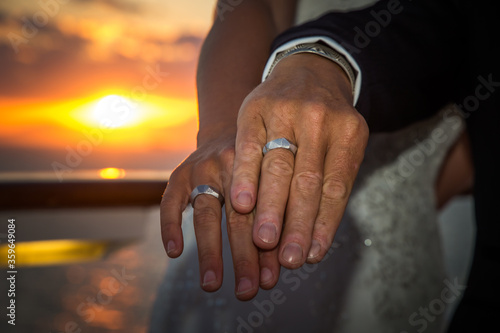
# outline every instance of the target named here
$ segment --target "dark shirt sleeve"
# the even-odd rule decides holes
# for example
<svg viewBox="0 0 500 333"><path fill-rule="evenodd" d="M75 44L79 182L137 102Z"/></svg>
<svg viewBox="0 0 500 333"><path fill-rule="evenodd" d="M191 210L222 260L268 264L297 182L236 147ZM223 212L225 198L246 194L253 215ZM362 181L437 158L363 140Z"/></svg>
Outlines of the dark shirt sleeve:
<svg viewBox="0 0 500 333"><path fill-rule="evenodd" d="M345 13L331 12L314 21L293 28L280 35L273 43L273 50L291 40L303 37L318 36L327 36L341 44L353 57L360 67L363 77L360 96L356 107L365 117L372 131L388 131L397 129L424 118L435 112L446 103L453 92L457 91L455 86L457 70L461 62L455 51L460 42L457 31L455 13L450 7L439 1L392 1L380 1L372 7Z"/></svg>
<svg viewBox="0 0 500 333"><path fill-rule="evenodd" d="M467 130L470 138L475 177L474 190L476 226L476 241L473 261L466 291L450 326L449 332L464 332L487 331L489 326L496 327L496 319L500 309L500 291L497 285L500 280L500 214L498 210L500 199L500 171L497 160L500 150L500 105L499 101L500 81L500 34L495 1L483 0L468 1L464 0L391 0L380 1L371 7L346 13L329 13L316 20L293 28L278 36L272 45L274 49L293 39L314 36L326 36L340 43L355 59L362 72L361 92L356 107L366 118L371 132L395 130L432 115L450 101L457 104L467 122Z"/></svg>

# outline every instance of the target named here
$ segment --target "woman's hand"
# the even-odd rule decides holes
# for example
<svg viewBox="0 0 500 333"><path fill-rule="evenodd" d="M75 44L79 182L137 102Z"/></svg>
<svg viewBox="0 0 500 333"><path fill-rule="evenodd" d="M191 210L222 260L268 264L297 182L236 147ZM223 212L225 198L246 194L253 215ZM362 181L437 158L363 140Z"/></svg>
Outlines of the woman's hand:
<svg viewBox="0 0 500 333"><path fill-rule="evenodd" d="M363 158L369 132L365 120L352 106L352 87L347 77L340 67L331 61L313 54L297 54L281 60L267 80L258 86L245 100L240 110L238 121L233 176L231 188L231 202L236 212L243 214L251 213L256 204L255 219L253 229L253 241L260 248L266 250L276 249L278 245L279 261L284 267L295 269L306 262L315 263L322 259L331 245L346 206L354 181ZM296 145L298 149L295 156L287 149L273 149L263 156L262 149L267 142L279 138L285 138ZM238 230L239 220L228 220L230 229Z"/></svg>
<svg viewBox="0 0 500 333"><path fill-rule="evenodd" d="M235 130L228 126L225 132L216 131L212 133L211 137L199 137L199 147L179 166L172 173L161 204L161 216L162 236L165 248L169 257L175 258L181 254L183 249L183 240L181 227L182 219L182 213L188 204L191 191L198 185L210 185L222 192L226 200L225 205L229 237L235 272L236 286L235 294L241 300L249 299L255 296L260 286L266 289L273 287L277 282L279 275L279 264L277 258L277 251L259 251L252 241L253 212L242 214L235 212L230 203L229 195L234 157ZM195 200L193 216L198 253L200 272L200 285L206 291L214 291L220 288L222 282L223 270L222 256L221 203L211 195L200 195Z"/></svg>

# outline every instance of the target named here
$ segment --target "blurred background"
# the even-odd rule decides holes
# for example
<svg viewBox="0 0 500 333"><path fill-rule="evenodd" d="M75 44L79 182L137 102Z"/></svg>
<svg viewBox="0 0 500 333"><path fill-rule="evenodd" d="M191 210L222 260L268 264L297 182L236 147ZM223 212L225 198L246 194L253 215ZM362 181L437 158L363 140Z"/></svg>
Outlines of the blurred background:
<svg viewBox="0 0 500 333"><path fill-rule="evenodd" d="M196 65L202 42L212 22L216 0L174 1L170 0L5 0L0 3L0 270L0 332L84 332L101 333L108 332L143 333L148 331L151 311L158 288L169 266L159 234L159 203L171 170L196 148L197 114L195 79ZM440 216L446 260L450 276L466 277L472 242L472 199L467 197L455 200ZM7 267L9 220L15 220L15 267ZM6 308L12 298L16 301L15 326L8 324ZM15 269L15 296L9 296L10 284L6 279Z"/></svg>
<svg viewBox="0 0 500 333"><path fill-rule="evenodd" d="M52 171L56 161L76 171L116 167L129 170L144 169L166 170L175 166L195 145L196 120L195 85L194 77L197 58L202 41L211 23L215 1L194 0L186 2L163 0L45 0L39 1L11 0L0 3L0 108L1 112L0 133L1 171ZM74 156L72 166L65 162L67 155L80 150L81 160Z"/></svg>
<svg viewBox="0 0 500 333"><path fill-rule="evenodd" d="M168 0L8 0L0 2L0 260L1 267L0 300L0 332L146 332L155 293L168 265L159 234L159 202L171 170L195 149L197 126L195 78L196 64L201 45L213 18L215 0L172 1ZM8 325L5 310L9 302L7 282L8 219L15 219L16 263L16 326Z"/></svg>

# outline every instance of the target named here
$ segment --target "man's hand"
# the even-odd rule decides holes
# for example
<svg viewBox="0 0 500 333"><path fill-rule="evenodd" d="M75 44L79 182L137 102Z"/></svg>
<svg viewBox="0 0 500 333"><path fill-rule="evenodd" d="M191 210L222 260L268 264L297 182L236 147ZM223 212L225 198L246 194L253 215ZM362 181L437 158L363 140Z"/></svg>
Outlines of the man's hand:
<svg viewBox="0 0 500 333"><path fill-rule="evenodd" d="M346 206L354 181L363 158L369 132L365 120L352 106L352 87L347 77L340 67L331 61L313 54L297 54L284 59L278 63L271 75L246 98L239 112L231 195L231 203L237 213L248 214L256 207L252 241L261 249L278 251L279 264L291 269L298 268L306 262L315 263L322 259L331 245ZM299 147L296 156L286 149L273 149L263 156L262 149L266 143L277 138L285 138ZM228 219L229 230L239 230L243 224L237 219Z"/></svg>

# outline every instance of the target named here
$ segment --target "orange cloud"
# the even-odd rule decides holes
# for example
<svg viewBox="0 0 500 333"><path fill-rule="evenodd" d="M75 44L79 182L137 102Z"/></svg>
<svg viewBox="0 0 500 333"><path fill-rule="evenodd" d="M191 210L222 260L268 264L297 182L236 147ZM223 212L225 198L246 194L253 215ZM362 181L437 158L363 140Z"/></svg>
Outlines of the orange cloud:
<svg viewBox="0 0 500 333"><path fill-rule="evenodd" d="M0 141L13 146L22 147L55 148L69 145L76 146L82 141L89 141L100 150L108 150L112 152L127 150L146 150L160 147L166 149L193 149L195 141L197 108L195 101L167 98L156 96L150 96L146 102L139 103L129 110L137 113L137 118L132 124L122 128L110 128L92 116L101 97L91 97L94 99L83 99L57 103L48 102L16 103L12 102L3 104L3 108L8 108L17 111L4 114L0 129ZM184 135L178 135L180 129L184 130ZM186 127L191 129L186 132Z"/></svg>
<svg viewBox="0 0 500 333"><path fill-rule="evenodd" d="M133 101L143 103L138 122L103 134L102 142L92 147L92 152L82 163L82 167L105 167L105 163L123 166L138 166L159 165L170 156L167 163L177 163L195 147L197 126L195 77L196 63L203 38L208 28L213 4L209 1L193 0L193 2L168 4L161 2L115 1L72 1L53 9L53 16L40 6L39 2L21 0L0 3L0 63L2 74L0 78L0 153L10 155L8 163L4 163L3 168L49 168L52 160L63 161L67 153L67 148L76 149L80 143L89 140L87 134L99 130L88 116L98 99L109 94L120 94ZM36 17L41 18L40 11L45 11L47 18L42 27L36 25ZM29 23L35 27L29 37L26 33ZM156 71L158 80L146 79ZM26 162L34 157L43 162ZM136 159L138 154L145 155L142 159ZM14 34L22 39L13 39Z"/></svg>

